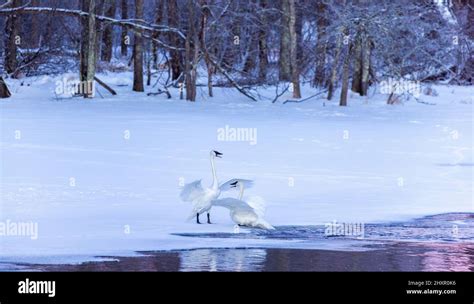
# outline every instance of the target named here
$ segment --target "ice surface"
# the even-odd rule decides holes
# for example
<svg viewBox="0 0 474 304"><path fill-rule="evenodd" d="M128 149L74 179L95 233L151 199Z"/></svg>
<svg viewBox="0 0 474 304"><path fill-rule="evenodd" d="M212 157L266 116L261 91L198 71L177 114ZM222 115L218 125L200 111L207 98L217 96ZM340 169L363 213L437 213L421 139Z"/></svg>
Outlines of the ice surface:
<svg viewBox="0 0 474 304"><path fill-rule="evenodd" d="M141 250L154 250L256 246L291 247L292 240L233 238L192 238L176 235L186 233L233 233L234 227L226 210L212 209L213 225L197 225L184 221L192 207L179 201L179 184L203 178L203 186L211 183L209 151L215 149L224 153L224 158L217 161L217 172L221 181L236 177L256 180L256 185L245 194L262 196L267 202L266 219L274 226L313 226L334 221L356 223L384 223L450 212L473 212L473 87L437 86L438 97L422 96L434 106L409 101L397 106L385 106L386 95L372 94L369 99L351 95L348 108L339 108L336 103L313 100L304 103L272 104L268 101L252 103L231 89L215 89L215 99L207 98L203 89L195 104L179 100L177 91L172 91L174 99L166 100L164 96L151 97L130 91L130 74L110 74L99 77L114 87L120 95L111 98L104 90L93 100L78 98L57 99L53 93L58 77L41 77L8 83L13 94L12 98L0 100L1 138L0 221L38 222L39 236L36 241L26 237L0 237L0 261L33 261L74 262L94 256L129 255ZM257 143L218 140L218 129L226 128L251 128L257 131ZM309 88L304 88L305 97L315 93ZM273 89L261 93L270 98Z"/></svg>

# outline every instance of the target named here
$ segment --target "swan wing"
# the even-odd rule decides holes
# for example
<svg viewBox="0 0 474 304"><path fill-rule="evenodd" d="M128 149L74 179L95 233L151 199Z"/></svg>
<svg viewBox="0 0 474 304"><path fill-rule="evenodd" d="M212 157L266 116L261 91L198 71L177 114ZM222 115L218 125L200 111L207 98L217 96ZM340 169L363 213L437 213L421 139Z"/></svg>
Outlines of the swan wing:
<svg viewBox="0 0 474 304"><path fill-rule="evenodd" d="M182 189L180 196L181 200L185 201L186 202L192 202L204 194L204 190L202 186L201 180L199 180L185 185Z"/></svg>
<svg viewBox="0 0 474 304"><path fill-rule="evenodd" d="M243 184L245 189L253 187L254 183L254 181L253 180L239 179L232 179L224 183L220 186L220 190L223 191L227 191L231 190L235 188L236 187L231 184L239 183L241 183Z"/></svg>
<svg viewBox="0 0 474 304"><path fill-rule="evenodd" d="M226 208L231 211L231 216L234 222L240 225L269 230L273 230L275 228L261 217L264 212L264 208L265 204L263 199L259 197L253 197L249 199L255 207L255 208L251 206L248 202L232 198L225 198L211 201L213 206L218 206Z"/></svg>
<svg viewBox="0 0 474 304"><path fill-rule="evenodd" d="M222 199L218 199L211 202L213 206L218 206L226 208L232 211L238 211L236 210L247 211L254 211L252 207L250 206L244 201L233 198L224 198Z"/></svg>
<svg viewBox="0 0 474 304"><path fill-rule="evenodd" d="M246 202L255 212L259 217L259 218L263 218L266 211L266 203L264 199L262 197L258 196L253 196L246 198Z"/></svg>

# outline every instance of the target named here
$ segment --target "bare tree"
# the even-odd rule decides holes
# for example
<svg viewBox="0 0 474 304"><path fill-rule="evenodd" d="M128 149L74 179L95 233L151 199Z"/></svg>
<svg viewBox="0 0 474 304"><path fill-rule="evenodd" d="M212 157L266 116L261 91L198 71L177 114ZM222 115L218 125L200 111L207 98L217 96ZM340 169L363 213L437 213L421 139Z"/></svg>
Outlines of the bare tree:
<svg viewBox="0 0 474 304"><path fill-rule="evenodd" d="M338 76L339 63L343 44L344 37L347 36L347 30L345 27L341 27L338 34L337 39L335 53L333 62L330 74L328 90L328 95L327 99L332 100L334 93Z"/></svg>
<svg viewBox="0 0 474 304"><path fill-rule="evenodd" d="M96 41L97 43L96 35L97 35L95 14L96 4L95 0L82 0L81 4L83 11L88 13L88 16L81 19L82 28L81 51L80 77L82 87L79 89L85 98L92 98L94 94L93 85L96 68Z"/></svg>
<svg viewBox="0 0 474 304"><path fill-rule="evenodd" d="M467 37L467 41L463 44L465 45L464 49L467 49L466 54L461 54L462 57L465 57L465 60L460 60L461 65L459 68L460 72L461 80L469 84L474 84L474 52L471 45L474 40L474 1L470 0L453 0L453 10L454 14L463 34Z"/></svg>
<svg viewBox="0 0 474 304"><path fill-rule="evenodd" d="M31 18L31 28L30 43L30 47L34 49L39 47L40 42L41 38L41 26L39 20L39 16L35 15L34 14ZM40 2L39 0L32 0L31 2L31 6L38 6Z"/></svg>
<svg viewBox="0 0 474 304"><path fill-rule="evenodd" d="M128 55L128 50L129 40L127 28L126 26L122 26L121 37L121 55L125 57L126 56ZM121 17L124 21L128 19L128 1L126 0L121 0Z"/></svg>
<svg viewBox="0 0 474 304"><path fill-rule="evenodd" d="M291 81L292 77L291 68L291 36L289 24L290 24L290 4L288 0L281 0L281 20L280 43L279 68L279 77L280 81Z"/></svg>
<svg viewBox="0 0 474 304"><path fill-rule="evenodd" d="M164 17L165 1L163 0L156 0L155 17L155 24L160 25L164 24L163 23ZM159 47L158 43L154 40L153 42L152 40L152 60L154 68L158 68L158 53ZM160 37L160 33L156 32L153 36L157 41Z"/></svg>
<svg viewBox="0 0 474 304"><path fill-rule="evenodd" d="M106 25L103 36L103 44L101 56L101 60L106 62L110 62L112 58L113 52L113 26L111 25ZM105 16L108 17L115 18L116 11L117 7L116 2L115 0L110 0L106 2L106 7Z"/></svg>
<svg viewBox="0 0 474 304"><path fill-rule="evenodd" d="M288 24L290 35L290 61L291 71L293 90L293 98L297 98L297 99L301 98L300 79L300 74L298 62L298 38L296 30L296 0L288 0L289 4L289 26Z"/></svg>
<svg viewBox="0 0 474 304"><path fill-rule="evenodd" d="M178 80L182 75L183 66L182 61L182 52L173 48L170 52L170 66L172 73L171 77L173 81ZM179 28L179 11L177 3L177 0L168 0L168 20L169 26L175 28ZM169 35L169 40L171 45L180 48L182 45L180 38L177 33L173 32L169 32L168 37Z"/></svg>
<svg viewBox="0 0 474 304"><path fill-rule="evenodd" d="M143 41L142 34L140 31L136 31L134 37L134 50L133 54L134 62L134 74L133 87L133 91L140 92L144 92L144 88L143 65ZM135 19L139 20L143 20L144 14L144 0L135 0Z"/></svg>
<svg viewBox="0 0 474 304"><path fill-rule="evenodd" d="M344 61L343 67L342 78L342 86L340 100L340 106L347 106L348 93L349 89L349 82L350 64L353 51L353 47L352 43L348 46L348 50Z"/></svg>
<svg viewBox="0 0 474 304"><path fill-rule="evenodd" d="M371 55L372 43L365 29L362 33L362 61L361 80L360 95L363 96L368 96L369 79L371 68Z"/></svg>
<svg viewBox="0 0 474 304"><path fill-rule="evenodd" d="M362 69L362 42L363 44L362 38L361 27L359 24L358 28L357 33L354 39L354 47L353 49L354 61L352 79L352 85L351 90L354 92L361 93Z"/></svg>
<svg viewBox="0 0 474 304"><path fill-rule="evenodd" d="M18 65L17 58L18 46L21 41L21 37L19 36L21 23L20 18L17 14L10 14L7 19L5 28L6 40L5 65L6 72L13 75L11 76L15 78L18 75L14 75L17 70ZM22 4L22 0L13 0L10 4L14 7L20 7Z"/></svg>
<svg viewBox="0 0 474 304"><path fill-rule="evenodd" d="M313 86L318 87L323 87L327 85L325 71L327 47L327 35L326 33L329 22L326 17L327 11L327 4L323 1L319 1L316 5L317 13L317 34L318 34L316 46L316 64L313 82Z"/></svg>
<svg viewBox="0 0 474 304"><path fill-rule="evenodd" d="M261 18L261 23L259 28L258 37L259 61L259 80L260 84L266 83L268 63L268 44L267 46L268 33L266 13L265 11L268 5L267 0L260 0Z"/></svg>
<svg viewBox="0 0 474 304"><path fill-rule="evenodd" d="M194 2L193 0L188 0L187 4L188 14L188 29L186 37L185 47L186 51L185 68L186 94L186 100L193 102L196 101L197 91L196 83L197 81L197 71L199 59L199 42L198 33L196 27L196 20Z"/></svg>
<svg viewBox="0 0 474 304"><path fill-rule="evenodd" d="M206 44L207 44L208 35L207 31L209 19L212 13L209 7L209 0L200 0L201 12L200 36L200 42L201 48L204 53L204 57L207 69L208 75L208 94L211 98L214 96L213 89L213 74L215 73L215 69L213 65L210 61L210 56L209 51Z"/></svg>

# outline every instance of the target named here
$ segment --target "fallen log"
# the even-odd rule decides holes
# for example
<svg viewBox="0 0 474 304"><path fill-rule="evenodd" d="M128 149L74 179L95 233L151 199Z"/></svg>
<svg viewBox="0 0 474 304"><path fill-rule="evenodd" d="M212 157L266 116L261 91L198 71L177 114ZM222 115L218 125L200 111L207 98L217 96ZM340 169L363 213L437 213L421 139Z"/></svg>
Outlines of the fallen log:
<svg viewBox="0 0 474 304"><path fill-rule="evenodd" d="M159 89L158 92L152 93L148 93L147 96L157 96L162 94L166 94L167 98L170 99L172 98L171 93L166 89L167 90L163 90Z"/></svg>
<svg viewBox="0 0 474 304"><path fill-rule="evenodd" d="M117 95L116 91L114 90L109 86L99 79L100 78L94 77L94 80L108 91L113 95Z"/></svg>

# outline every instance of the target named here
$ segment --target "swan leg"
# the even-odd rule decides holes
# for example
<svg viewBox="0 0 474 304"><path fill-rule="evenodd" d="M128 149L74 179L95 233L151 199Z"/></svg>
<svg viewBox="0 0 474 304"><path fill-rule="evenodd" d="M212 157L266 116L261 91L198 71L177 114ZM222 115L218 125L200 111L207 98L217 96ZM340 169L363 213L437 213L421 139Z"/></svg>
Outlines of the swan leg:
<svg viewBox="0 0 474 304"><path fill-rule="evenodd" d="M210 213L207 213L207 222L208 224L212 224L210 220Z"/></svg>
<svg viewBox="0 0 474 304"><path fill-rule="evenodd" d="M197 224L201 224L199 220L199 213L197 213L196 218L197 219L196 222Z"/></svg>

